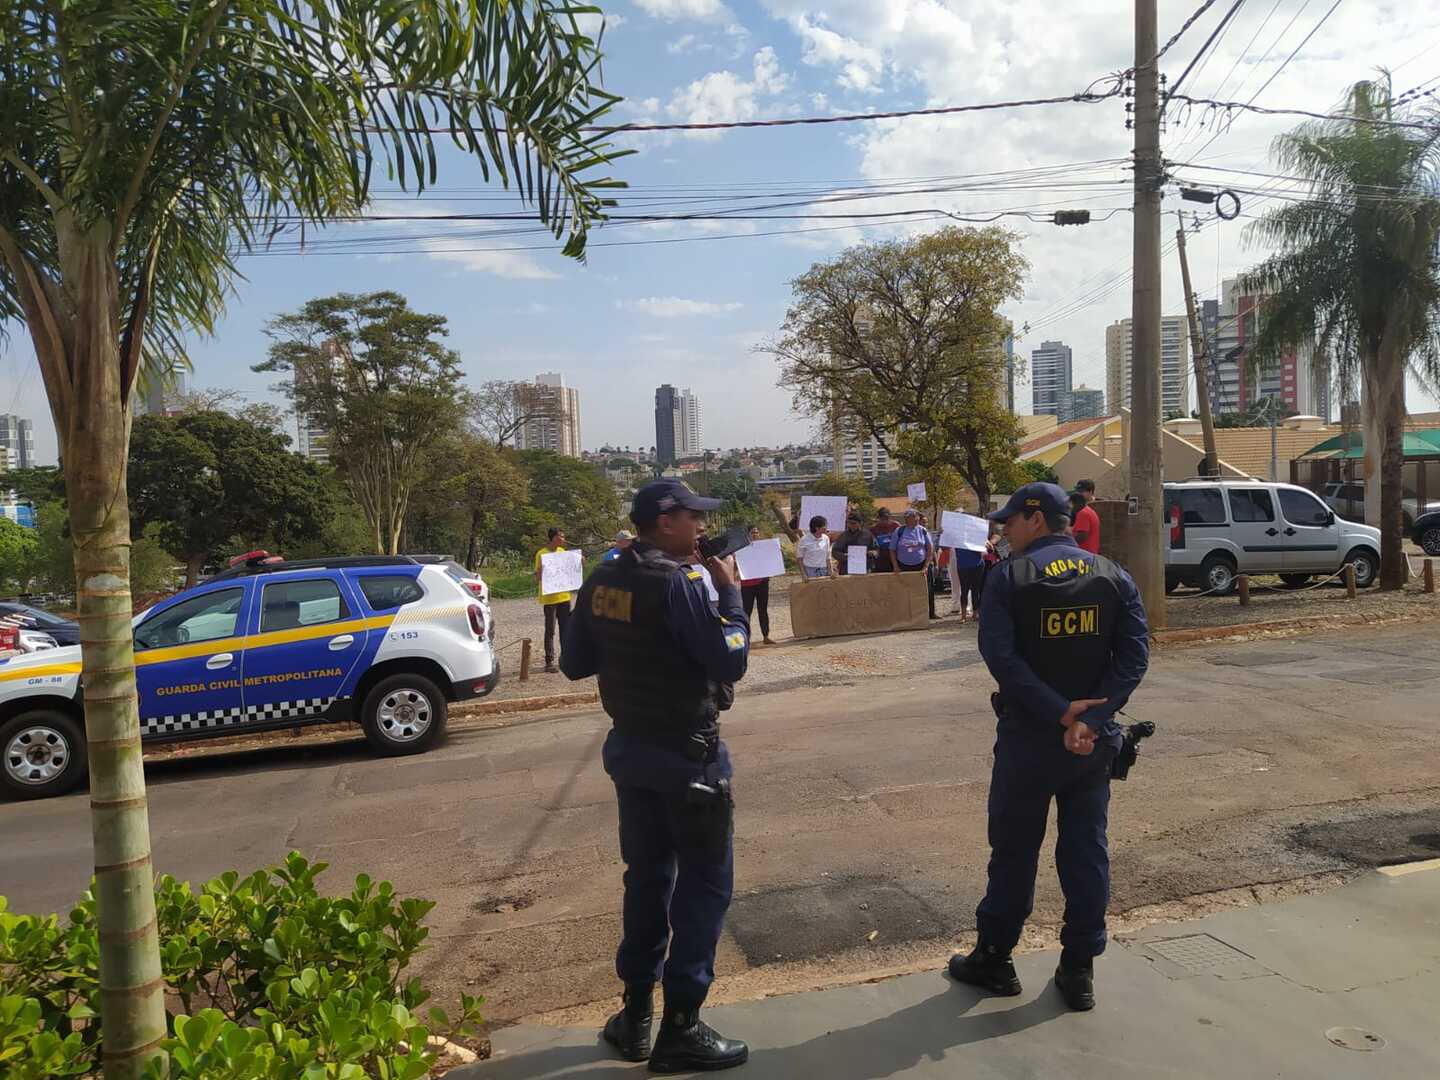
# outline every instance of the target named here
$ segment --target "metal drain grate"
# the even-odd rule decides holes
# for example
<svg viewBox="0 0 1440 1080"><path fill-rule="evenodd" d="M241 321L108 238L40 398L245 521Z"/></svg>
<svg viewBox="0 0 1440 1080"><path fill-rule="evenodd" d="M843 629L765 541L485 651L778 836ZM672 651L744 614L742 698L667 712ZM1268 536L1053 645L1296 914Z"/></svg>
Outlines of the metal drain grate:
<svg viewBox="0 0 1440 1080"><path fill-rule="evenodd" d="M1209 934L1196 934L1144 943L1143 948L1153 956L1162 972L1173 979L1207 975L1231 979L1249 978L1273 973L1248 954Z"/></svg>

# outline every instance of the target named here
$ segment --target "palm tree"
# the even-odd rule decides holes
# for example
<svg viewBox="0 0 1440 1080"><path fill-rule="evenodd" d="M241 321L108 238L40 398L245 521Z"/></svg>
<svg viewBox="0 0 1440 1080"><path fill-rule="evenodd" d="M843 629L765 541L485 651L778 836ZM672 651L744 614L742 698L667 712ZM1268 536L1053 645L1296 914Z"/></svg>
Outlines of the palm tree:
<svg viewBox="0 0 1440 1080"><path fill-rule="evenodd" d="M24 320L37 355L60 444L73 534L91 784L106 1077L140 1076L166 1033L130 629L129 518L125 481L131 411L139 368L183 362L185 333L212 331L237 274L235 256L287 229L320 226L363 209L375 176L418 192L436 180L438 148L447 145L536 205L539 218L578 258L615 182L594 174L614 157L596 123L617 100L598 85L599 46L575 22L597 10L552 0L15 0L0 7L0 320Z"/></svg>
<svg viewBox="0 0 1440 1080"><path fill-rule="evenodd" d="M1309 188L1309 198L1269 211L1249 228L1251 238L1279 251L1242 278L1242 288L1266 296L1259 334L1246 359L1257 367L1274 361L1287 350L1314 343L1317 364L1330 357L1342 386L1360 385L1367 475L1367 519L1381 526L1381 588L1400 589L1408 573L1403 554L1402 475L1406 369L1433 383L1440 369L1440 115L1421 122L1397 108L1388 76L1356 84L1348 91L1340 115L1305 124L1277 139L1271 152L1282 173L1300 178Z"/></svg>

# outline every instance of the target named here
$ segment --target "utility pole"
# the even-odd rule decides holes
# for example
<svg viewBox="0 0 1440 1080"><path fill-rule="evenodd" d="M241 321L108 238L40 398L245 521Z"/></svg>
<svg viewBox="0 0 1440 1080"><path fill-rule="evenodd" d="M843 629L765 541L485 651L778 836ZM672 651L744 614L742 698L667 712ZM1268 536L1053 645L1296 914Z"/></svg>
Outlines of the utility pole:
<svg viewBox="0 0 1440 1080"><path fill-rule="evenodd" d="M1219 476L1219 468L1208 380L1208 351L1199 322L1194 295L1192 290L1185 244L1185 231L1182 212L1177 210L1178 227L1177 241L1191 342L1205 456L1205 476Z"/></svg>
<svg viewBox="0 0 1440 1080"><path fill-rule="evenodd" d="M1162 459L1160 424L1161 226L1161 188L1163 173L1159 144L1160 115L1158 61L1157 0L1136 0L1135 14L1134 129L1134 184L1131 412L1129 451L1129 487L1137 512L1129 569L1138 586L1151 629L1163 628L1167 623L1164 585Z"/></svg>

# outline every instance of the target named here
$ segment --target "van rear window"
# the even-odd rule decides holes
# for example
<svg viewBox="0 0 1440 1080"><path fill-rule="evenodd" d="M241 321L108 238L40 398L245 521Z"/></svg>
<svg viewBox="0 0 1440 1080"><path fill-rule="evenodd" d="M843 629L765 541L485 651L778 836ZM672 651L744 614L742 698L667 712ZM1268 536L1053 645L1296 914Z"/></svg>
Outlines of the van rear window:
<svg viewBox="0 0 1440 1080"><path fill-rule="evenodd" d="M1219 488L1184 488L1175 490L1172 495L1181 508L1184 525L1225 524L1227 520L1222 496Z"/></svg>

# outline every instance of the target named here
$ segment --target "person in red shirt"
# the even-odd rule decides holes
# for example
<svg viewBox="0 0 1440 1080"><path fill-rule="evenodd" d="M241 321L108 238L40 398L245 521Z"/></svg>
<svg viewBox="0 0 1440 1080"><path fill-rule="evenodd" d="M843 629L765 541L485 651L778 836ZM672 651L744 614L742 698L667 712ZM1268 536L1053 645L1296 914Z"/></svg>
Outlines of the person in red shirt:
<svg viewBox="0 0 1440 1080"><path fill-rule="evenodd" d="M1083 479L1077 483L1075 491L1072 495L1072 531L1078 546L1087 551L1096 554L1100 554L1100 525L1098 515L1090 505L1095 500L1095 486L1093 480Z"/></svg>

